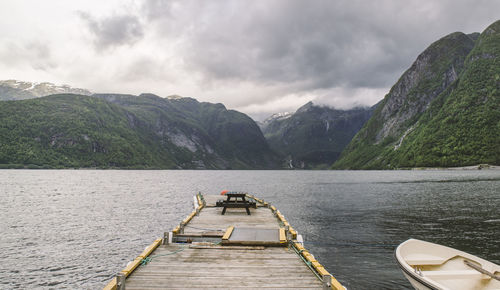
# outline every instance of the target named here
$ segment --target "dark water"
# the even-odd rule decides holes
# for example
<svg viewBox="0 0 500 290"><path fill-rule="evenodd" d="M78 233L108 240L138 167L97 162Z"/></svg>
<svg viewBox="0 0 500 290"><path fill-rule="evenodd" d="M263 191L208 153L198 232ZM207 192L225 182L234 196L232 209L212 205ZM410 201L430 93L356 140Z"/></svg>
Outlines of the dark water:
<svg viewBox="0 0 500 290"><path fill-rule="evenodd" d="M250 192L276 205L289 221L305 238L306 246L327 269L349 289L410 289L409 284L398 269L393 258L394 248L401 242L411 237L455 247L500 264L500 171L109 171L62 170L58 171L0 170L0 288L50 288L95 289L102 288L114 274L164 232L171 229L192 210L192 196L199 191L209 194L216 194L224 189Z"/></svg>

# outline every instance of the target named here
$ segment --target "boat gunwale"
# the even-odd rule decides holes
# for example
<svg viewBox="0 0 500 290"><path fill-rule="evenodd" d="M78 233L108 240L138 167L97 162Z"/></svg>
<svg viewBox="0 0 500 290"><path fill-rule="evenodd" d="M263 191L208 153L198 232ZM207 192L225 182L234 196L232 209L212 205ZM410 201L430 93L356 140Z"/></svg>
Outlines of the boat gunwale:
<svg viewBox="0 0 500 290"><path fill-rule="evenodd" d="M419 283L426 287L427 287L431 290L440 290L440 288L435 287L428 282L422 279L425 278L418 275L418 274L413 271L410 271L405 265L411 266L405 262L403 265L398 258L398 250L401 245L400 245L395 249L394 253L394 257L398 265L401 270Z"/></svg>

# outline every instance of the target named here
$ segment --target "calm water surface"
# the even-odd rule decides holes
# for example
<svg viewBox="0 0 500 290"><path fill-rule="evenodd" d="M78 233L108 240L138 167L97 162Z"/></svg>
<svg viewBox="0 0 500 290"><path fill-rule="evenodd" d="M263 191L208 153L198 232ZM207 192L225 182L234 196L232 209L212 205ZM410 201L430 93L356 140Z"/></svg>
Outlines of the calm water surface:
<svg viewBox="0 0 500 290"><path fill-rule="evenodd" d="M393 258L393 251L398 244L411 237L455 247L500 264L500 171L186 171L0 170L0 289L43 288L100 289L133 258L165 231L170 230L192 210L192 196L197 192L216 194L224 189L250 192L276 205L289 221L305 238L306 246L327 269L349 289L410 289L409 284L398 269Z"/></svg>

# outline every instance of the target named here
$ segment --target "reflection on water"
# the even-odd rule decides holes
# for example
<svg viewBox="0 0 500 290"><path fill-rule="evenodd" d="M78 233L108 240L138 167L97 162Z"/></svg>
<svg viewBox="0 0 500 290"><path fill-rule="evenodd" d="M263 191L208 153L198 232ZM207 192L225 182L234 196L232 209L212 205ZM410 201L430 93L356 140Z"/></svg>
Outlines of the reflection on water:
<svg viewBox="0 0 500 290"><path fill-rule="evenodd" d="M463 250L500 264L500 171L110 171L62 170L56 171L0 170L0 231L0 288L100 288L131 259L165 231L171 229L191 211L192 197L196 192L215 194L224 189L250 192L276 205L289 221L305 238L306 246L325 267L350 289L410 289L409 284L398 269L393 258L394 247L410 237L443 244Z"/></svg>

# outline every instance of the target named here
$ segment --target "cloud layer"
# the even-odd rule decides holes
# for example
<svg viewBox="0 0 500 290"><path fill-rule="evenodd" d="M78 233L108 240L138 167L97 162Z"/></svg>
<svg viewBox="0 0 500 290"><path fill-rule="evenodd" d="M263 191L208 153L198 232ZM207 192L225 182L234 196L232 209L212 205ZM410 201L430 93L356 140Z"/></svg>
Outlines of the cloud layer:
<svg viewBox="0 0 500 290"><path fill-rule="evenodd" d="M144 36L143 28L135 15L113 15L103 19L97 20L91 15L85 12L80 12L79 15L86 23L88 29L94 37L94 43L98 51L112 47L122 45L132 45Z"/></svg>
<svg viewBox="0 0 500 290"><path fill-rule="evenodd" d="M328 0L306 1L293 0L219 1L172 0L116 1L104 7L96 1L81 1L77 6L48 4L34 15L22 10L23 6L36 2L26 0L14 5L22 12L10 15L0 12L0 30L5 40L0 46L0 78L21 78L27 80L24 76L85 87L94 91L111 91L129 93L151 92L164 96L175 94L194 97L202 101L223 102L229 107L240 110L259 118L277 111L293 110L309 100L342 108L358 105L371 105L381 99L391 86L423 49L439 38L455 31L471 32L481 31L498 17L500 1L366 1ZM30 25L48 26L37 34L30 32ZM8 10L8 4L0 4L2 12ZM55 19L59 18L67 24L61 27ZM33 19L23 26L23 17ZM10 26L16 33L5 29Z"/></svg>

